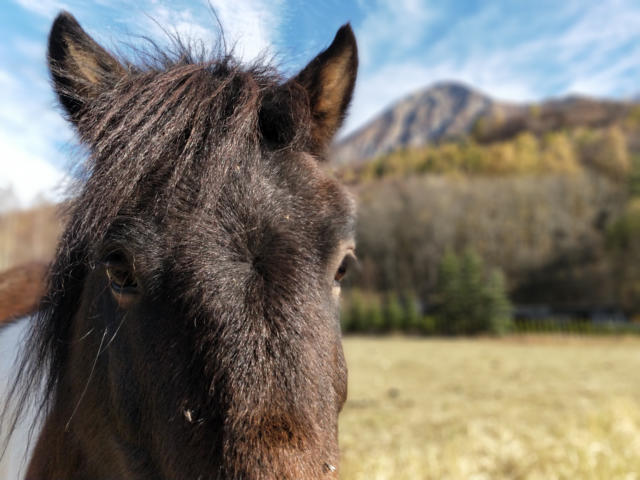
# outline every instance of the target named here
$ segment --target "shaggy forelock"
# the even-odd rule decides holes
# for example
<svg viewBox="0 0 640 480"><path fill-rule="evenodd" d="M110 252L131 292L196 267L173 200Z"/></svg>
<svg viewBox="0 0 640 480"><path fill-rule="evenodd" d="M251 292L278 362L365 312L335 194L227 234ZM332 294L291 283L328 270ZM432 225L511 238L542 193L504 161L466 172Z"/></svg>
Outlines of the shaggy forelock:
<svg viewBox="0 0 640 480"><path fill-rule="evenodd" d="M89 178L77 202L83 205L83 215L88 224L85 228L101 236L114 217L126 205L134 209L153 207L160 217L179 201L178 209L183 210L187 201L200 206L203 201L215 203L217 197L211 193L219 191L232 167L260 156L262 135L258 126L264 98L280 85L281 78L269 67L244 68L227 55L219 59L194 63L184 52L173 64L164 58L160 68L151 66L141 67L129 66L129 74L88 106L79 116L78 128L84 140L90 147ZM280 128L288 128L294 132L289 143L278 147L294 149L306 136L304 119L309 115L302 100L293 104L288 124L281 122Z"/></svg>

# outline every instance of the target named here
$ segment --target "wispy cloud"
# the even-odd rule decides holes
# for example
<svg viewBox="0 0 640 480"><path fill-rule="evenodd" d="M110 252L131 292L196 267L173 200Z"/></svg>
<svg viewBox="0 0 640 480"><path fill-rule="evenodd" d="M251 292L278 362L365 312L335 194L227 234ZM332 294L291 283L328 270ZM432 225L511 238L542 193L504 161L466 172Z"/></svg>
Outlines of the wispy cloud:
<svg viewBox="0 0 640 480"><path fill-rule="evenodd" d="M71 129L55 107L56 101L49 85L45 62L46 39L44 35L55 15L62 9L72 11L87 30L99 41L113 47L124 36L125 42L138 41L145 35L161 41L166 38L165 32L177 33L183 38L199 41L212 46L218 39L218 27L211 6L215 9L224 27L227 42L236 46L235 53L245 60L250 61L273 49L279 26L281 0L274 3L264 0L241 0L231 3L220 0L201 0L187 4L152 0L144 0L132 6L123 0L101 0L89 8L86 3L79 0L13 0L16 4L32 14L42 28L42 38L35 39L17 35L7 38L0 48L1 55L11 55L12 67L1 66L0 73L0 158L4 158L0 172L0 189L12 188L23 206L30 205L39 195L54 200L62 198L69 176L66 167L70 167L69 153L76 140ZM121 31L114 28L104 29L105 23L116 24Z"/></svg>
<svg viewBox="0 0 640 480"><path fill-rule="evenodd" d="M241 58L248 61L258 58L264 54L273 53L279 31L284 3L282 0L269 1L261 0L240 0L233 2L222 0L212 0L211 4L215 9L224 28L227 40L236 45L236 54Z"/></svg>
<svg viewBox="0 0 640 480"><path fill-rule="evenodd" d="M357 29L359 46L359 53L361 68L367 70L380 62L381 58L394 58L403 54L421 44L429 26L436 16L436 11L424 0L398 0L394 2L389 2L385 0L376 0L372 2L360 2L361 7L368 13Z"/></svg>
<svg viewBox="0 0 640 480"><path fill-rule="evenodd" d="M72 139L72 133L62 119L53 109L53 96L44 92L48 86L46 80L40 80L34 73L18 75L5 71L0 71L0 101L2 105L0 112L0 156L3 160L3 166L0 175L0 188L12 188L22 206L30 205L38 197L44 197L50 200L58 200L63 197L67 176L61 167L65 162L59 145Z"/></svg>
<svg viewBox="0 0 640 480"><path fill-rule="evenodd" d="M51 17L61 10L68 10L69 6L66 2L59 0L13 0L18 4L24 8L39 15L47 17Z"/></svg>
<svg viewBox="0 0 640 480"><path fill-rule="evenodd" d="M273 51L280 23L283 0L238 0L231 2L224 0L201 0L190 5L176 5L171 3L147 0L137 4L136 14L132 16L120 17L127 29L136 35L147 34L156 39L166 38L166 33L176 33L182 38L194 41L201 41L206 46L213 46L218 42L221 25L228 46L233 46L235 55L242 60L249 62Z"/></svg>
<svg viewBox="0 0 640 480"><path fill-rule="evenodd" d="M19 34L4 39L1 48L2 55L8 60L0 68L0 154L3 166L0 170L0 189L12 191L21 206L28 206L40 197L56 202L64 197L68 176L62 167L67 161L60 146L72 140L73 134L54 107L55 103L45 67L46 37L37 40ZM66 3L55 1L36 1L18 0L18 4L46 22L48 17L55 15L60 8L66 8Z"/></svg>
<svg viewBox="0 0 640 480"><path fill-rule="evenodd" d="M602 96L621 96L630 95L639 91L640 65L640 7L637 2L622 0L595 3L573 0L561 3L540 1L537 5L492 3L476 11L457 10L448 3L435 10L430 1L408 0L392 7L381 4L372 9L357 27L358 40L364 59L350 119L344 133L353 131L386 106L417 89L442 80L460 80L501 99L521 102L574 93Z"/></svg>

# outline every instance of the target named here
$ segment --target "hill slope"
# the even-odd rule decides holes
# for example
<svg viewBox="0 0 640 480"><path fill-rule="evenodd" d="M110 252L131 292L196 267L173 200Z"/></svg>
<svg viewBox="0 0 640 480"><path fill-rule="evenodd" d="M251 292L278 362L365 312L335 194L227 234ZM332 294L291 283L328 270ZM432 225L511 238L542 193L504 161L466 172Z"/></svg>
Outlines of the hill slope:
<svg viewBox="0 0 640 480"><path fill-rule="evenodd" d="M469 133L478 119L483 116L498 114L508 116L523 108L512 104L498 102L485 95L462 84L453 82L445 82L436 84L409 96L393 105L358 130L336 144L332 152L332 159L337 164L353 163L378 156L402 148L420 147L440 139L464 136Z"/></svg>
<svg viewBox="0 0 640 480"><path fill-rule="evenodd" d="M444 140L465 137L472 133L479 142L488 142L507 139L523 131L528 131L538 135L546 132L581 126L598 128L618 123L622 120L631 118L640 124L640 113L637 102L598 99L573 95L557 99L552 99L537 103L515 104L498 101L461 83L446 82L437 84L415 93L392 105L361 128L335 144L332 150L332 160L337 165L356 165L397 150L418 148ZM640 150L637 139L632 138L632 149Z"/></svg>

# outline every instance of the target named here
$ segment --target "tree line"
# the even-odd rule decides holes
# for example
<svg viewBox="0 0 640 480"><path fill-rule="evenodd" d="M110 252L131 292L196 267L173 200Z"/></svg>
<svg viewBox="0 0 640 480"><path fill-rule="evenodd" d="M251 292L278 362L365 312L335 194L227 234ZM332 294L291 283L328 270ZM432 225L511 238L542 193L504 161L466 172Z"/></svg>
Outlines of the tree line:
<svg viewBox="0 0 640 480"><path fill-rule="evenodd" d="M451 334L505 331L514 326L508 313L508 303L617 308L630 318L640 318L640 158L634 131L618 124L604 128L578 128L534 134L524 131L508 139L485 144L466 139L420 149L394 152L357 168L344 168L339 175L350 183L359 200L358 251L361 267L345 289L344 330L349 331L404 331ZM476 285L476 294L462 286ZM478 262L482 268L470 266Z"/></svg>

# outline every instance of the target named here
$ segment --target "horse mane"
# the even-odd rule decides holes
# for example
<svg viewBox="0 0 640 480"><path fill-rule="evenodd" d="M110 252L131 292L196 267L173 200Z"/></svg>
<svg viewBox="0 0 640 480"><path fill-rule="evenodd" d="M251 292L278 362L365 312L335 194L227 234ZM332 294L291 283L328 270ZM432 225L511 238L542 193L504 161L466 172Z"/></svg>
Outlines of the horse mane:
<svg viewBox="0 0 640 480"><path fill-rule="evenodd" d="M127 72L109 91L102 94L71 120L76 122L82 143L89 147L88 158L77 168L80 181L77 193L67 206L69 220L47 274L46 291L22 349L6 402L0 414L0 422L7 424L9 433L0 446L0 459L23 413L34 407L39 420L45 416L55 401L57 389L66 367L71 346L71 327L86 277L99 259L101 242L113 229L119 219L132 217L132 211L143 212L161 224L170 212L191 212L195 209L211 212L227 176L240 156L248 162L258 161L265 149L299 151L308 140L310 111L302 88L294 82L285 83L275 69L264 61L245 66L220 47L207 54L195 44L185 43L176 36L167 52L152 44L148 51L140 51L136 61L119 59ZM53 69L52 75L70 76L68 72Z"/></svg>

